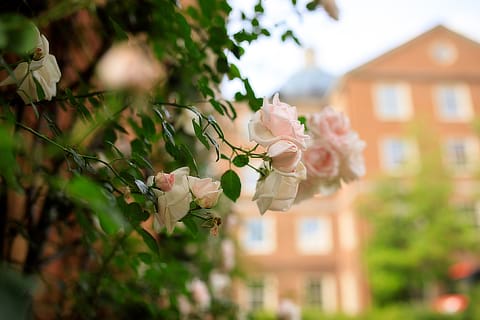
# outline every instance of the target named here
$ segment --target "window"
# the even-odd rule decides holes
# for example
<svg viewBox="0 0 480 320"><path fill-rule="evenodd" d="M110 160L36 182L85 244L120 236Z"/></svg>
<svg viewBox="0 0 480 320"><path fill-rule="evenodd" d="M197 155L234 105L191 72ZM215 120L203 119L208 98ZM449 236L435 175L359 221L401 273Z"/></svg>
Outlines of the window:
<svg viewBox="0 0 480 320"><path fill-rule="evenodd" d="M242 307L243 307L250 311L259 310L275 310L278 306L278 284L277 280L274 276L270 275L260 275L262 276L257 276L245 282L245 286L243 288L245 289L243 297L241 299L244 303L242 303Z"/></svg>
<svg viewBox="0 0 480 320"><path fill-rule="evenodd" d="M381 147L383 167L388 171L396 171L408 168L416 163L416 159L417 155L415 144L411 141L406 139L398 138L389 138L383 140Z"/></svg>
<svg viewBox="0 0 480 320"><path fill-rule="evenodd" d="M431 50L431 54L435 61L440 64L444 64L444 65L453 63L456 59L457 57L457 53L456 49L451 43L445 42L437 42L432 46Z"/></svg>
<svg viewBox="0 0 480 320"><path fill-rule="evenodd" d="M405 120L409 118L412 112L409 89L407 85L403 84L383 84L375 86L374 90L376 106L376 112L378 117L383 120Z"/></svg>
<svg viewBox="0 0 480 320"><path fill-rule="evenodd" d="M247 299L248 309L251 310L259 310L264 309L265 305L265 299L264 301L265 293L265 286L264 281L260 280L251 280L247 285Z"/></svg>
<svg viewBox="0 0 480 320"><path fill-rule="evenodd" d="M274 222L271 218L265 217L253 217L249 218L246 218L244 225L243 242L245 250L249 253L256 254L264 254L273 252L275 248L275 235Z"/></svg>
<svg viewBox="0 0 480 320"><path fill-rule="evenodd" d="M462 85L443 85L436 88L437 111L441 119L447 121L461 121L470 120L472 117L472 110L469 92L467 87Z"/></svg>
<svg viewBox="0 0 480 320"><path fill-rule="evenodd" d="M310 254L327 253L331 251L332 247L332 242L331 221L325 217L308 217L299 219L298 224L297 248L303 253Z"/></svg>
<svg viewBox="0 0 480 320"><path fill-rule="evenodd" d="M308 306L318 308L322 308L323 306L322 289L322 283L321 279L315 278L311 279L309 279L306 284L305 293L305 302Z"/></svg>
<svg viewBox="0 0 480 320"><path fill-rule="evenodd" d="M476 157L477 159L478 147L476 141L472 139L462 138L455 138L447 140L445 148L447 166L456 171L466 171L474 169L475 163Z"/></svg>

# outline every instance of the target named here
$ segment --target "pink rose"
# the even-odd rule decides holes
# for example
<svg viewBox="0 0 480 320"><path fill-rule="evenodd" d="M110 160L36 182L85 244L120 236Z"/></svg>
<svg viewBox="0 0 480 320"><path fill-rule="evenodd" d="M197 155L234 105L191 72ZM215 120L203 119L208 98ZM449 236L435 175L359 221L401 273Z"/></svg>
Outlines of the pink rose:
<svg viewBox="0 0 480 320"><path fill-rule="evenodd" d="M280 171L286 172L290 172L294 171L298 164L301 159L302 153L296 144L290 141L286 140L281 140L276 142L269 146L268 150L267 155L272 158L272 167Z"/></svg>
<svg viewBox="0 0 480 320"><path fill-rule="evenodd" d="M343 113L335 111L332 107L325 107L320 112L313 115L309 118L308 127L314 139L321 139L328 140L334 146L341 146L351 133L350 122L348 118Z"/></svg>
<svg viewBox="0 0 480 320"><path fill-rule="evenodd" d="M365 166L363 155L363 151L366 145L364 141L360 140L357 134L352 134L348 140L347 148L344 149L343 156L344 158L340 166L340 176L344 182L350 182L356 180L365 175L366 171Z"/></svg>
<svg viewBox="0 0 480 320"><path fill-rule="evenodd" d="M155 176L155 185L161 190L166 192L171 190L175 182L175 175L161 172Z"/></svg>
<svg viewBox="0 0 480 320"><path fill-rule="evenodd" d="M210 208L214 206L217 202L219 197L223 190L220 187L220 181L214 181L210 178L206 178L202 179L190 176L189 175L188 181L191 191L195 198L195 202L202 208Z"/></svg>
<svg viewBox="0 0 480 320"><path fill-rule="evenodd" d="M308 148L303 154L303 161L307 169L308 175L317 178L332 179L337 176L339 172L340 160L339 156L336 151L332 148L330 144L325 141L315 141L313 145Z"/></svg>
<svg viewBox="0 0 480 320"><path fill-rule="evenodd" d="M299 122L296 108L279 101L278 92L273 99L273 104L270 104L267 99L264 99L263 107L255 113L249 124L249 129L250 141L254 141L263 146L267 147L280 140L287 140L292 142L302 149L306 149L306 143L309 137L304 131L304 126Z"/></svg>

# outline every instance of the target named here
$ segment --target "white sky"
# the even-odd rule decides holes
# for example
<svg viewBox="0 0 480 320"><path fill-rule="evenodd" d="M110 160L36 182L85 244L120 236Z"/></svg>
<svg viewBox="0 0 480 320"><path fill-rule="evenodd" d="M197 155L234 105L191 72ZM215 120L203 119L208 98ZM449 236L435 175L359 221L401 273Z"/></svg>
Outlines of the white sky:
<svg viewBox="0 0 480 320"><path fill-rule="evenodd" d="M290 0L263 0L266 11L265 22L269 25L284 21L292 28L305 46L314 48L316 55L316 65L335 75L340 75L411 39L438 24L442 24L451 29L480 42L480 0L336 0L340 13L340 21L331 20L322 9L303 15L301 19L293 12ZM249 46L240 62L231 60L237 64L243 75L248 77L253 88L259 96L268 96L277 91L289 77L304 65L304 50L291 41L283 42L272 37L271 39L264 38ZM224 83L222 90L225 97L231 98L236 91L243 87L240 83ZM255 0L231 0L233 7L252 10ZM242 27L240 23L233 21L229 27L232 33ZM299 0L299 4L306 2Z"/></svg>

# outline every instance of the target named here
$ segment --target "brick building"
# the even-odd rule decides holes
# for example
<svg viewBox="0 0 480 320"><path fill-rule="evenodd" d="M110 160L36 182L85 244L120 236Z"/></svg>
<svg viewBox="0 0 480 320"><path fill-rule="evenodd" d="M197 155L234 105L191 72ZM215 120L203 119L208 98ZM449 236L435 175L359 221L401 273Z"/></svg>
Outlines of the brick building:
<svg viewBox="0 0 480 320"><path fill-rule="evenodd" d="M478 166L479 150L478 137L471 123L480 111L480 44L441 26L437 26L410 41L347 73L337 80L316 67L307 53L306 67L291 77L280 91L280 98L297 107L300 114L311 113L330 103L350 116L352 126L367 143L365 154L367 175L363 180L344 187L333 196L314 198L296 205L288 213L268 212L261 217L252 199L256 177L251 169L242 172L245 180L244 193L236 206L239 222L238 243L241 250L241 266L248 275L248 279L237 287L237 300L246 310L261 309L276 310L283 298L302 306L321 309L326 312L342 312L356 315L369 305L368 285L362 269L361 250L363 223L355 212L356 199L378 176L414 174L421 158L426 156L411 129L414 124L427 128L436 138L445 164L453 175L455 190L460 202L474 213L474 173ZM245 112L240 116L242 125L248 122L250 115Z"/></svg>

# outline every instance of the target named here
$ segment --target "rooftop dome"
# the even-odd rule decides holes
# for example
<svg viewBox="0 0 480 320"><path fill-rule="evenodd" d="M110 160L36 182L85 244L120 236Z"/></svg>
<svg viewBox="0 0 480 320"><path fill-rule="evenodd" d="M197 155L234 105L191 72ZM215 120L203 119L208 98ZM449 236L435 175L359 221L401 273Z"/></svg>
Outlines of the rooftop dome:
<svg viewBox="0 0 480 320"><path fill-rule="evenodd" d="M305 56L306 64L303 68L292 75L280 89L280 96L287 99L320 99L324 97L332 86L335 79L332 75L315 66L313 50L307 48Z"/></svg>

